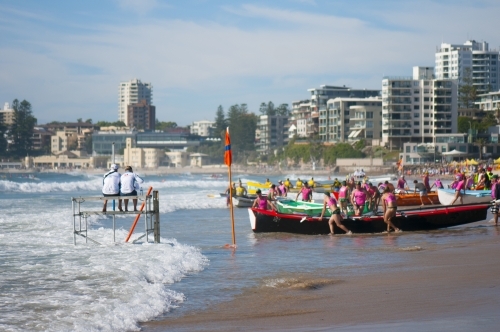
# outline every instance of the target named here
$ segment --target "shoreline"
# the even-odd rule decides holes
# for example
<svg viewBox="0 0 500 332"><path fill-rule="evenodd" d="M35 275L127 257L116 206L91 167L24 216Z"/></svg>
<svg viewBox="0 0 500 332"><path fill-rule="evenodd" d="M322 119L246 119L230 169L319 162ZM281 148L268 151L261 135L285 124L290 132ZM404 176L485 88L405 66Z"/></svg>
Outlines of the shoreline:
<svg viewBox="0 0 500 332"><path fill-rule="evenodd" d="M316 271L288 277L289 283L281 287L266 287L262 285L245 290L230 301L218 304L208 309L191 313L181 317L169 318L142 324L149 331L279 331L292 330L296 331L327 330L342 328L364 327L368 330L376 325L386 326L397 323L395 330L417 326L424 321L429 322L451 321L469 316L480 322L476 330L490 330L498 324L496 309L500 299L500 287L498 281L500 266L497 262L496 251L500 242L500 226L488 225L488 238L468 246L443 246L436 248L411 249L403 254L409 256L401 263L390 264L381 271L362 273L353 276L332 271ZM446 327L431 325L435 331Z"/></svg>

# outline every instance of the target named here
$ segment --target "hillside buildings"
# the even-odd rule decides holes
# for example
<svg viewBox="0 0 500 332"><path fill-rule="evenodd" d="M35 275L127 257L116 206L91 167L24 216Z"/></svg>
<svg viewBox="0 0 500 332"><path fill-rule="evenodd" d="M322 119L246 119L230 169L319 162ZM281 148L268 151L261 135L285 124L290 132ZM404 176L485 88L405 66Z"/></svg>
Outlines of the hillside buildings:
<svg viewBox="0 0 500 332"><path fill-rule="evenodd" d="M449 134L457 132L457 81L453 79L434 79L433 67L413 67L413 77L385 77L382 82L382 142L388 146L391 150L395 148L402 149L405 142L434 143L436 134Z"/></svg>
<svg viewBox="0 0 500 332"><path fill-rule="evenodd" d="M118 120L124 122L128 126L130 126L129 122L133 120L129 118L128 106L131 105L137 104L144 100L148 105L152 105L152 95L152 87L151 83L144 83L137 79L133 79L127 82L121 82L119 88L119 98L118 102L119 106L118 111Z"/></svg>
<svg viewBox="0 0 500 332"><path fill-rule="evenodd" d="M500 88L500 65L499 58L500 54L498 50L490 50L487 42L477 42L471 39L462 45L454 44L442 43L435 53L435 75L436 79L456 79L460 85L467 74L467 72L471 72L473 84L477 89L478 94L483 94L492 91L498 91Z"/></svg>

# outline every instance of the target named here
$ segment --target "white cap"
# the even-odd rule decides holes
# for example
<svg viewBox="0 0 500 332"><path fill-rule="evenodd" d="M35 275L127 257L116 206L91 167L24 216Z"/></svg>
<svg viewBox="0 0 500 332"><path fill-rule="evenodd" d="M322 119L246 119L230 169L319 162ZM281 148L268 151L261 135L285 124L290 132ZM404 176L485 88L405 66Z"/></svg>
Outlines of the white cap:
<svg viewBox="0 0 500 332"><path fill-rule="evenodd" d="M119 166L116 164L112 164L110 168L112 170L118 170Z"/></svg>

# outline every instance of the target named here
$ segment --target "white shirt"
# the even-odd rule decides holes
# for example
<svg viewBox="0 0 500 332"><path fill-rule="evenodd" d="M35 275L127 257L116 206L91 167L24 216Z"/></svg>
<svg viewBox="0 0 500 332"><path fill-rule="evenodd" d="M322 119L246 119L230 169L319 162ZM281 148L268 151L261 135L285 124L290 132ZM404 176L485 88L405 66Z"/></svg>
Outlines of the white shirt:
<svg viewBox="0 0 500 332"><path fill-rule="evenodd" d="M104 194L111 195L115 194L118 196L120 193L120 175L121 174L114 170L110 171L104 175L103 180L103 184L102 193Z"/></svg>
<svg viewBox="0 0 500 332"><path fill-rule="evenodd" d="M136 174L128 171L126 171L121 177L121 187L120 192L123 194L128 194L134 191L135 190L139 190L140 188L140 183L141 185L144 181L144 180Z"/></svg>

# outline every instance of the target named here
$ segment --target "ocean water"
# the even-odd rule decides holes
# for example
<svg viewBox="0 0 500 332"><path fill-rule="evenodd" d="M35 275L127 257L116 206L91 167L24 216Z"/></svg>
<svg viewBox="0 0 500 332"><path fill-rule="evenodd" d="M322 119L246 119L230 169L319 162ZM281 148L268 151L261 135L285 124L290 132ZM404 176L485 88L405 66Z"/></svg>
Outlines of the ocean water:
<svg viewBox="0 0 500 332"><path fill-rule="evenodd" d="M37 181L16 174L0 179L0 331L133 331L150 329L143 322L174 317L205 308L230 299L250 286L273 287L285 281L286 276L305 272L328 271L345 275L362 273L366 270L383 269L387 264L410 259L411 252L446 246L465 245L491 235L494 230L487 221L440 231L405 233L401 235L309 236L286 234L255 234L251 232L246 209L234 209L237 250L223 248L232 240L230 215L224 198L212 198L213 194L224 192L228 180L188 174L145 177L144 192L150 185L160 193L161 243L123 243L134 217L130 216L117 217L116 243L112 243L112 218L102 216L89 218L90 226L89 236L100 242L100 246L77 237L77 246L73 245L71 197L100 196L101 176L73 173L36 173ZM232 179L262 181L266 178L247 175L237 175ZM103 206L98 202L85 202L85 210L100 210ZM291 178L309 178L303 174L287 174ZM142 233L140 223L132 240ZM314 199L321 199L323 195L314 193ZM279 177L270 177L276 183ZM319 182L327 178L316 177Z"/></svg>

